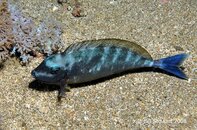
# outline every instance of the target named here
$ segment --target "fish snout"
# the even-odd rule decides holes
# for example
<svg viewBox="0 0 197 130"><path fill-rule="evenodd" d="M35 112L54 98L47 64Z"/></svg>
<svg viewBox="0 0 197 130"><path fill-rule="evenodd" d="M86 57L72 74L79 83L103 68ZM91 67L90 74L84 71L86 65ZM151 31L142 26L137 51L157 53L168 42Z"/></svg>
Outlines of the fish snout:
<svg viewBox="0 0 197 130"><path fill-rule="evenodd" d="M35 79L36 77L36 71L34 70L32 70L31 74Z"/></svg>

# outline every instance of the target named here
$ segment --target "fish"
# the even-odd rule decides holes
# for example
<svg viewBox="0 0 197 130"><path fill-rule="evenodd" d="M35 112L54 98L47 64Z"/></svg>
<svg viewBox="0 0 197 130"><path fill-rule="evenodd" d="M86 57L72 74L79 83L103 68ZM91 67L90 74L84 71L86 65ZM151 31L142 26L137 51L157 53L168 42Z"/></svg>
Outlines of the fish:
<svg viewBox="0 0 197 130"><path fill-rule="evenodd" d="M66 88L68 88L70 84L74 84L87 82L106 77L115 74L135 69L152 68L158 68L167 72L179 78L184 79L189 79L184 73L180 67L183 62L189 55L185 53L183 53L156 60L154 60L148 52L141 46L136 43L120 39L116 39L110 38L112 39L107 39L89 40L76 43L70 45L64 52L51 55L44 59L42 63L31 72L32 76L37 80L49 84L55 84L60 86L58 97L64 97Z"/></svg>

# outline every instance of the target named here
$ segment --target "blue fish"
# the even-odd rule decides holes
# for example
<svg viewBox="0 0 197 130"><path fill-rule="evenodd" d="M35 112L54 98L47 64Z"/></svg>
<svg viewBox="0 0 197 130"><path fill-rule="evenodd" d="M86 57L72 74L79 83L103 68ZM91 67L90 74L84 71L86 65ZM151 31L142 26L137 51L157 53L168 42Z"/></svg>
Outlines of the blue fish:
<svg viewBox="0 0 197 130"><path fill-rule="evenodd" d="M99 40L91 40L73 44L71 45L62 53L55 54L48 57L35 69L32 72L33 77L38 80L50 84L55 84L60 86L59 97L64 96L66 87L68 87L68 84L73 84L86 82L94 80L115 74L126 71L138 68L143 68L148 67L157 68L161 69L178 77L182 79L187 79L187 76L181 71L180 66L184 60L189 56L184 53L157 60L153 60L151 56L144 48L137 44L133 42L117 39L101 39Z"/></svg>

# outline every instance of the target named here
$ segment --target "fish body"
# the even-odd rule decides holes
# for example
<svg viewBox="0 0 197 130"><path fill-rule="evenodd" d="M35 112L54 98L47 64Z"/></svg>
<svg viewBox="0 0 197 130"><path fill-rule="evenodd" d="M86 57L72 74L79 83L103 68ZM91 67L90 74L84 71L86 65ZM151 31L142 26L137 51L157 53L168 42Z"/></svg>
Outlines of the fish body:
<svg viewBox="0 0 197 130"><path fill-rule="evenodd" d="M127 48L126 46L120 46L112 44L113 43L117 42L117 40L98 40L96 41L87 41L83 43L81 43L75 44L62 54L63 64L67 66L65 66L68 79L67 82L72 84L73 83L80 83L89 81L104 77L124 71L130 70L135 68L144 67L150 67L153 62L150 58L146 58L136 52L132 51L131 48Z"/></svg>
<svg viewBox="0 0 197 130"><path fill-rule="evenodd" d="M151 67L159 68L171 73L181 78L186 79L186 75L179 69L179 67L183 61L187 56L187 54L181 54L174 56L158 60L153 60L150 54L143 48L136 43L123 40L115 39L102 39L98 40L91 40L73 44L66 49L63 53L52 55L46 58L36 69L32 71L32 75L37 79L44 82L54 84L60 84L62 91L64 91L65 85L70 84L81 83L90 81L94 80L115 74L126 71L138 68ZM65 92L61 92L60 91L60 95L61 95Z"/></svg>

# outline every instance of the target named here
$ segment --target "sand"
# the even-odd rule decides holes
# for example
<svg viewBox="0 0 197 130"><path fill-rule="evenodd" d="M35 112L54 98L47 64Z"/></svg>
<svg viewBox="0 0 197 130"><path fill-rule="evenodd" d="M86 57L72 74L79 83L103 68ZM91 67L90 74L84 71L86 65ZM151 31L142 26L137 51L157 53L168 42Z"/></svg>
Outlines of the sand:
<svg viewBox="0 0 197 130"><path fill-rule="evenodd" d="M142 0L80 0L81 6L84 10L83 17L75 18L70 11L66 11L66 6L71 9L73 8L73 1L67 0L71 3L64 6L57 4L56 0L49 0L45 1L37 0L21 0L16 3L22 10L25 15L31 17L38 23L46 17L51 15L51 18L56 18L62 22L64 29L64 35L65 47L75 42L92 39L109 38L114 38L123 39L136 42L140 45L147 49L154 59L158 59L164 57L184 52L191 55L184 63L184 71L188 76L190 80L182 80L172 76L157 72L130 73L111 78L83 86L73 85L70 92L66 92L66 98L62 99L61 103L57 103L58 88L39 84L32 86L34 80L30 73L44 58L36 58L26 66L21 66L16 59L13 58L6 61L0 71L0 128L4 130L15 129L32 129L36 130L57 129L145 129L197 129L197 53L197 0L164 0Z"/></svg>

